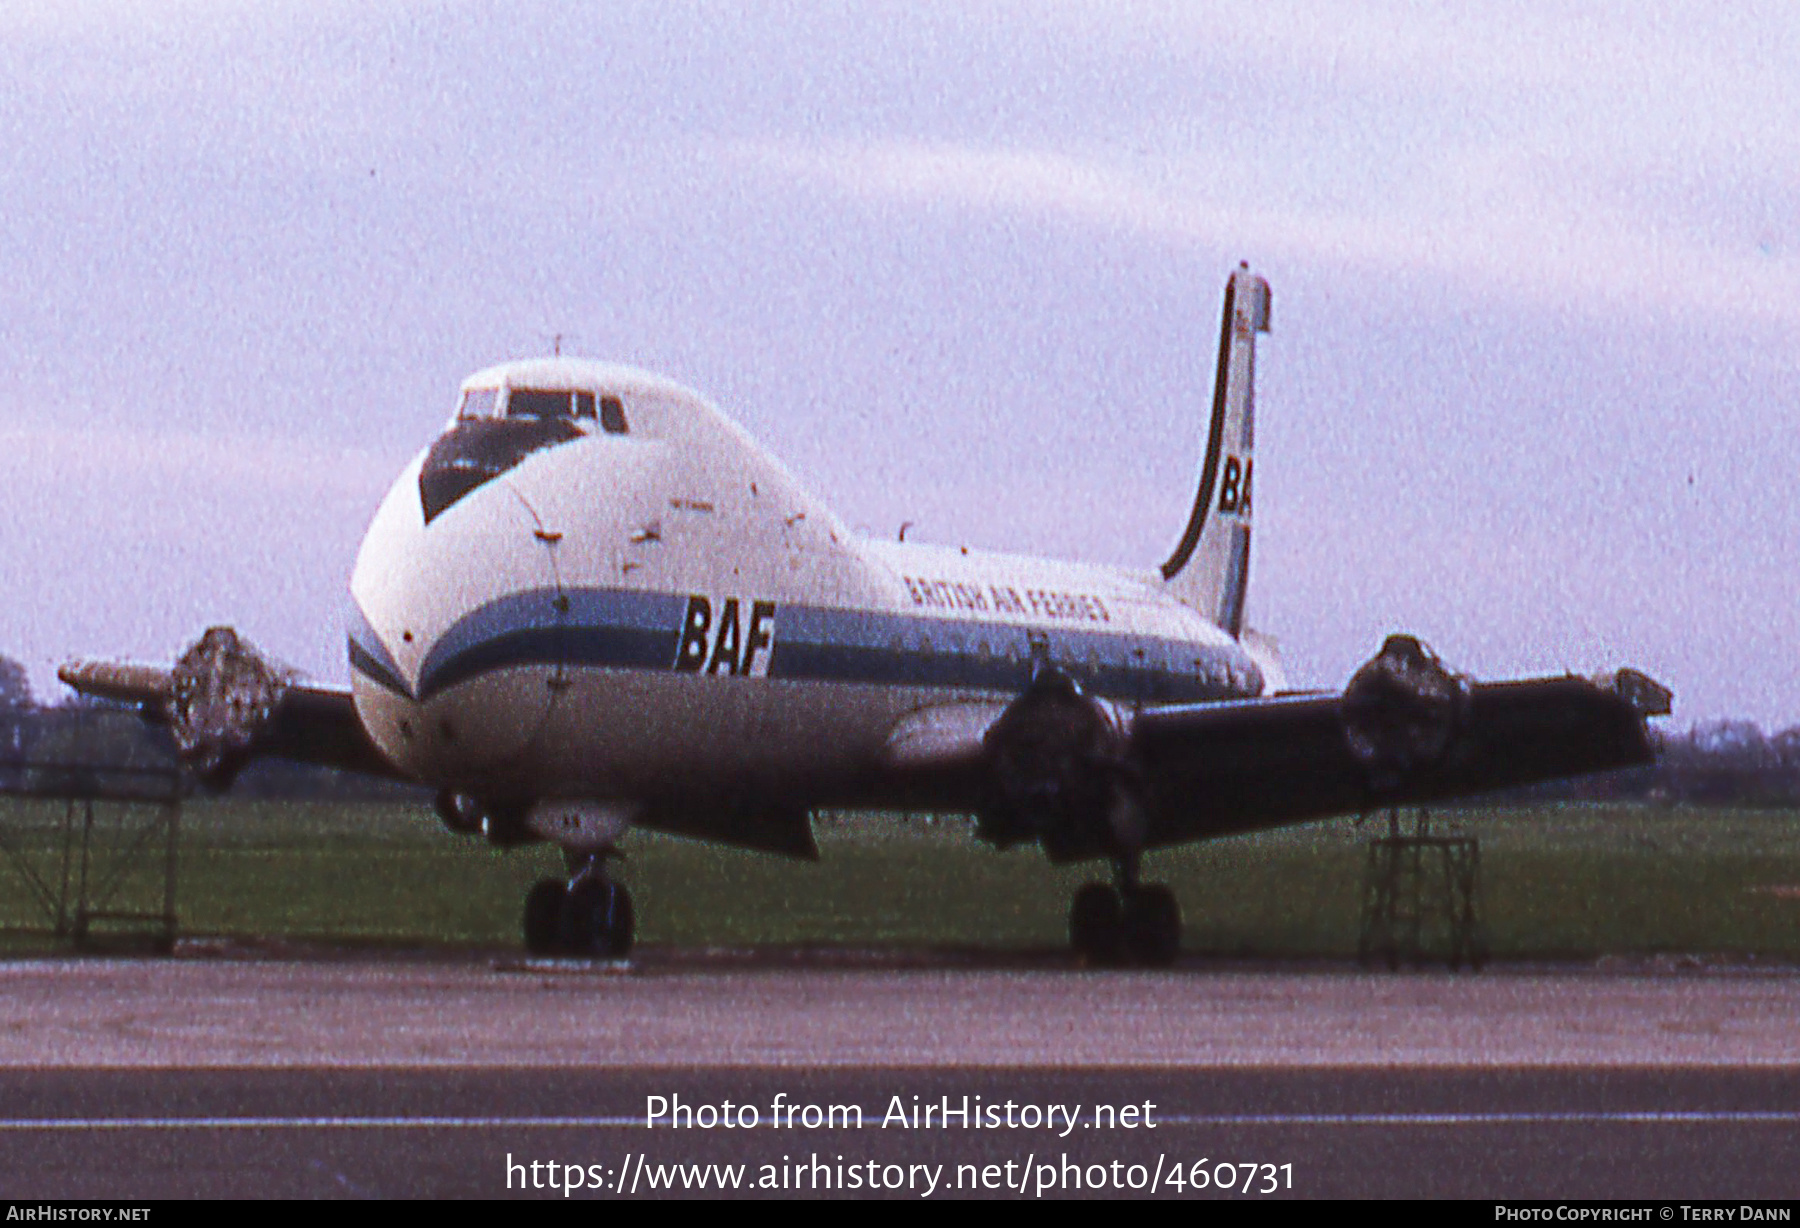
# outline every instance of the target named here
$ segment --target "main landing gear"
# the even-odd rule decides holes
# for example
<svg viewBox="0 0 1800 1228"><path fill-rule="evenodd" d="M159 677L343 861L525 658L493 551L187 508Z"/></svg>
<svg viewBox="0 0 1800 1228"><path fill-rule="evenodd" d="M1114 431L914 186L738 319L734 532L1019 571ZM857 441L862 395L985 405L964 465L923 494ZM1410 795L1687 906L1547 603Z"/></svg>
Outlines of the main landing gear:
<svg viewBox="0 0 1800 1228"><path fill-rule="evenodd" d="M526 949L534 955L565 955L583 958L620 959L628 954L634 941L634 915L629 891L605 875L605 853L584 858L567 883L546 877L535 884L526 898L523 922Z"/></svg>
<svg viewBox="0 0 1800 1228"><path fill-rule="evenodd" d="M1115 885L1088 883L1077 892L1070 913L1070 939L1076 954L1089 966L1110 966L1128 962L1153 967L1166 967L1173 963L1179 951L1181 932L1180 906L1166 884L1138 884L1136 857L1114 859Z"/></svg>

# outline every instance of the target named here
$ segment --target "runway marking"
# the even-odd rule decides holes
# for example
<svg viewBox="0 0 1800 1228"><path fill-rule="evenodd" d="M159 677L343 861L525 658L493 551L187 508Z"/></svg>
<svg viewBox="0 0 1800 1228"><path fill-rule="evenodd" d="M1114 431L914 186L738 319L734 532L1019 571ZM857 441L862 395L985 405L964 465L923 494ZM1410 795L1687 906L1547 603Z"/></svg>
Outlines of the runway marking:
<svg viewBox="0 0 1800 1228"><path fill-rule="evenodd" d="M71 1131L336 1129L343 1130L425 1129L676 1129L666 1125L646 1127L642 1116L542 1116L520 1117L470 1116L245 1116L233 1117L0 1118L0 1132ZM1772 1111L1722 1110L1646 1110L1624 1111L1283 1114L1171 1114L1156 1117L1156 1126L1425 1126L1547 1124L1800 1124L1800 1110ZM880 1128L881 1112L866 1113L864 1129ZM780 1128L805 1132L804 1127L778 1127L766 1121L753 1129L769 1130ZM1008 1127L980 1127L985 1132Z"/></svg>

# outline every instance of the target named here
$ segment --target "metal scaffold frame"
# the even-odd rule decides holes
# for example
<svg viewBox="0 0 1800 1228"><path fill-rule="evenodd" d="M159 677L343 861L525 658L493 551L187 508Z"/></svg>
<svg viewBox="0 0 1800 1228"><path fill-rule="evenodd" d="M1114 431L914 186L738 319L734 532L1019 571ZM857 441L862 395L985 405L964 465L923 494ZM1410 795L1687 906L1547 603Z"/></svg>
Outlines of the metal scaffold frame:
<svg viewBox="0 0 1800 1228"><path fill-rule="evenodd" d="M176 895L181 804L189 784L179 767L126 767L23 759L0 763L0 797L64 803L47 850L13 822L0 822L0 860L23 882L44 926L6 925L0 932L15 934L44 933L82 945L94 940L96 926L132 926L158 950L172 950L177 930ZM161 844L160 906L128 907L127 889L140 886L151 851ZM116 807L110 823L96 811L96 803Z"/></svg>
<svg viewBox="0 0 1800 1228"><path fill-rule="evenodd" d="M1364 877L1358 956L1365 965L1380 960L1392 971L1406 964L1445 962L1453 969L1481 967L1488 955L1478 907L1479 843L1474 837L1431 835L1429 810L1417 809L1411 834L1402 834L1401 812L1398 807L1388 810L1388 836L1370 842Z"/></svg>

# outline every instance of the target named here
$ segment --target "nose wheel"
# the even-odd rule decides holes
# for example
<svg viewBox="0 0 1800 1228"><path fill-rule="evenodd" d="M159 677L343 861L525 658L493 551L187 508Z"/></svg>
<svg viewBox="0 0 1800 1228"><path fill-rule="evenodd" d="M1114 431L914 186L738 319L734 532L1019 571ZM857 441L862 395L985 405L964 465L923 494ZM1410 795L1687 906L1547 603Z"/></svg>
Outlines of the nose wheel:
<svg viewBox="0 0 1800 1228"><path fill-rule="evenodd" d="M1128 963L1151 967L1167 967L1174 962L1179 951L1182 923L1179 905L1172 891L1164 884L1138 884L1134 865L1121 861L1115 865L1119 886L1096 882L1084 885L1076 894L1070 912L1070 944L1085 965L1105 967Z"/></svg>
<svg viewBox="0 0 1800 1228"><path fill-rule="evenodd" d="M635 916L629 890L605 876L599 858L593 858L567 884L555 879L540 879L527 895L523 920L525 947L535 955L565 955L579 958L620 959L629 953L635 937Z"/></svg>
<svg viewBox="0 0 1800 1228"><path fill-rule="evenodd" d="M523 921L524 942L528 952L535 955L552 955L562 953L561 916L568 892L567 885L561 880L547 878L537 881L526 897Z"/></svg>

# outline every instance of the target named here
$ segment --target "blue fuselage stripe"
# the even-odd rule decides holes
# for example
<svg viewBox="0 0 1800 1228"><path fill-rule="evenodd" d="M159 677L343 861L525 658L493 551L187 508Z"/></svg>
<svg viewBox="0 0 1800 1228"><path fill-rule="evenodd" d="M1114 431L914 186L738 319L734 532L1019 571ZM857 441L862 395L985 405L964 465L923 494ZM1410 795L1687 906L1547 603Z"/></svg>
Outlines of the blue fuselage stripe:
<svg viewBox="0 0 1800 1228"><path fill-rule="evenodd" d="M777 680L1017 693L1029 682L1033 640L1041 640L1051 659L1094 693L1117 699L1162 702L1205 701L1242 693L1251 662L1236 648L1127 633L804 606L779 606L766 675ZM518 594L481 608L460 620L426 654L416 697L422 701L458 684L501 669L534 667L673 671L680 642L681 597L591 590L569 595L560 614L551 612L555 594ZM350 657L352 668L387 689L408 693L378 655L351 636Z"/></svg>

